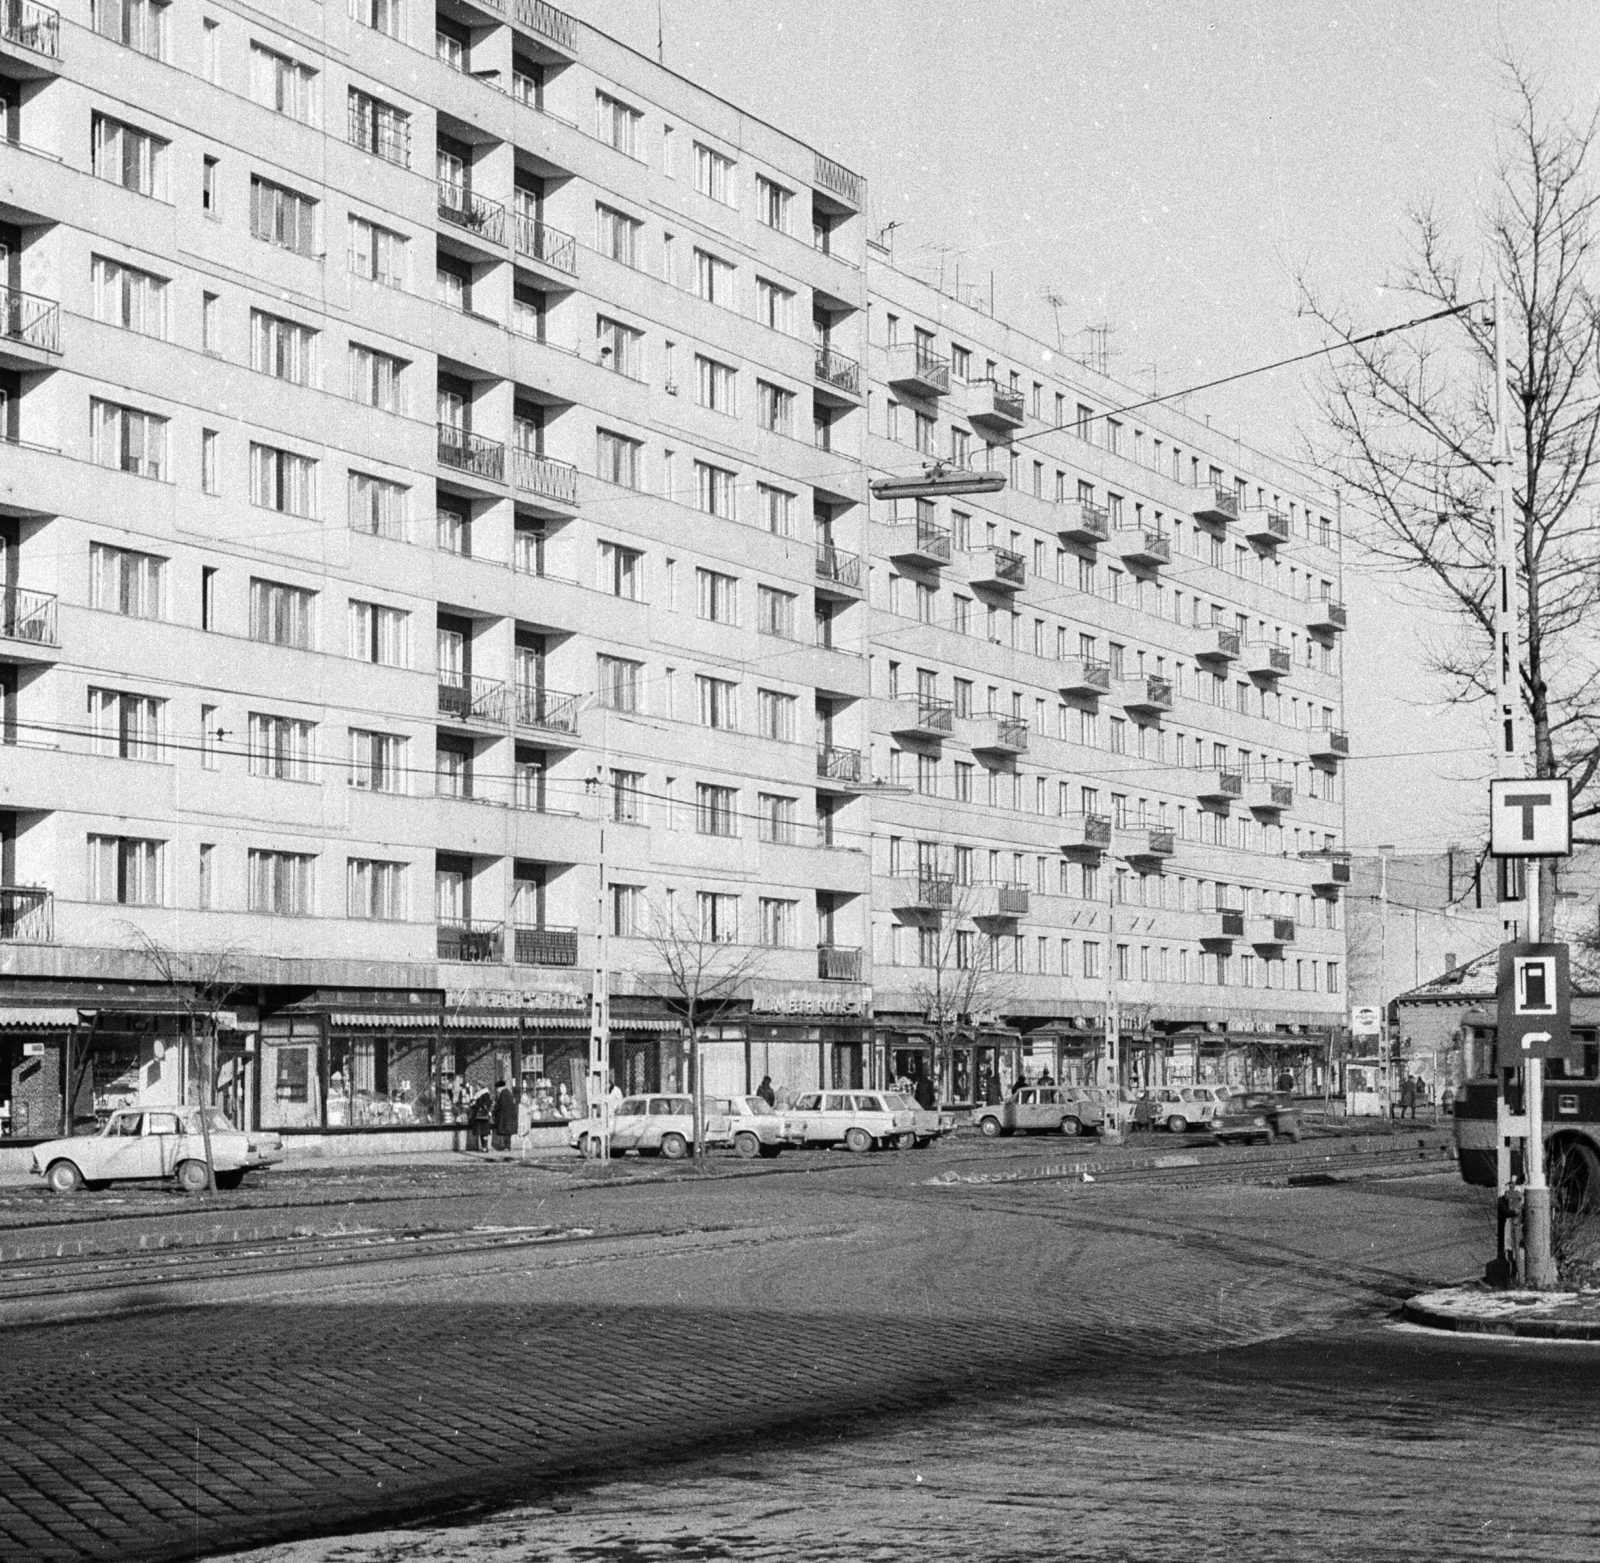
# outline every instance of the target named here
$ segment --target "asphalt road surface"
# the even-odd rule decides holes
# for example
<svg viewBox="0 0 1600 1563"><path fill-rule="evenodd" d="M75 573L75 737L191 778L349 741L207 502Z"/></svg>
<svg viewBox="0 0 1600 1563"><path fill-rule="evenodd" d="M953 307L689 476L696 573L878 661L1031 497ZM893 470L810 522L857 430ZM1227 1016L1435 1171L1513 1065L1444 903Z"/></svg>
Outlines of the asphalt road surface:
<svg viewBox="0 0 1600 1563"><path fill-rule="evenodd" d="M478 1168L470 1199L431 1201L513 1241L449 1254L391 1246L364 1263L232 1271L204 1264L103 1296L106 1317L0 1332L0 1555L8 1559L188 1558L271 1542L273 1559L440 1560L489 1552L510 1559L1089 1557L1597 1557L1600 1516L1586 1489L1597 1451L1592 1349L1439 1342L1391 1324L1401 1296L1478 1270L1492 1235L1482 1199L1447 1173L1297 1187L1204 1181L1193 1166L1097 1181L929 1182L984 1165L954 1146L932 1157L823 1158L795 1175L709 1178ZM1047 1152L1008 1147L992 1167L1024 1173ZM81 1207L88 1231L116 1227L115 1211Z"/></svg>

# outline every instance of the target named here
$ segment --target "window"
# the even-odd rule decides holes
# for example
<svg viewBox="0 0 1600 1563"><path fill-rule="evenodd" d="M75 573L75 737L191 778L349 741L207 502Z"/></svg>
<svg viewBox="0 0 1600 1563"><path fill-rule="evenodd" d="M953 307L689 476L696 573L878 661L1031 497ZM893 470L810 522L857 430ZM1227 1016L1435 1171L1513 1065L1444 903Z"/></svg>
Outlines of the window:
<svg viewBox="0 0 1600 1563"><path fill-rule="evenodd" d="M219 215L220 192L218 187L219 171L219 160L216 156L204 155L202 163L202 212L214 219Z"/></svg>
<svg viewBox="0 0 1600 1563"><path fill-rule="evenodd" d="M359 148L403 168L410 167L410 116L402 110L351 86L348 95L348 134L350 142Z"/></svg>
<svg viewBox="0 0 1600 1563"><path fill-rule="evenodd" d="M218 572L217 567L202 567L201 574L200 609L202 631L209 631L216 629L216 584Z"/></svg>
<svg viewBox="0 0 1600 1563"><path fill-rule="evenodd" d="M759 426L767 431L788 436L793 436L795 393L763 381L757 381Z"/></svg>
<svg viewBox="0 0 1600 1563"><path fill-rule="evenodd" d="M406 863L365 859L349 859L347 863L347 916L353 919L399 921L406 916Z"/></svg>
<svg viewBox="0 0 1600 1563"><path fill-rule="evenodd" d="M311 646L311 621L315 592L259 578L252 578L250 585L250 637L257 641L305 649Z"/></svg>
<svg viewBox="0 0 1600 1563"><path fill-rule="evenodd" d="M736 894L703 891L697 893L700 938L704 943L737 943L739 898Z"/></svg>
<svg viewBox="0 0 1600 1563"><path fill-rule="evenodd" d="M758 694L759 731L762 737L783 742L793 742L795 738L795 715L798 701L795 696L771 690L762 689Z"/></svg>
<svg viewBox="0 0 1600 1563"><path fill-rule="evenodd" d="M254 174L251 179L251 232L256 238L307 256L314 255L316 246L315 231L317 201Z"/></svg>
<svg viewBox="0 0 1600 1563"><path fill-rule="evenodd" d="M794 535L793 522L793 494L771 485L760 483L756 486L761 519L769 533L790 538Z"/></svg>
<svg viewBox="0 0 1600 1563"><path fill-rule="evenodd" d="M639 127L642 121L642 114L628 105L603 92L596 91L596 137L629 157L638 158Z"/></svg>
<svg viewBox="0 0 1600 1563"><path fill-rule="evenodd" d="M165 558L103 544L90 544L91 607L138 618L157 619L164 617Z"/></svg>
<svg viewBox="0 0 1600 1563"><path fill-rule="evenodd" d="M635 712L639 709L638 700L643 664L637 661L601 654L597 659L598 669L598 692L601 705L623 712Z"/></svg>
<svg viewBox="0 0 1600 1563"><path fill-rule="evenodd" d="M312 737L315 724L305 721L251 712L248 721L248 760L250 775L302 782L312 781Z"/></svg>
<svg viewBox="0 0 1600 1563"><path fill-rule="evenodd" d="M406 284L407 241L404 236L353 214L349 219L348 238L348 269L353 274L388 287L404 288Z"/></svg>
<svg viewBox="0 0 1600 1563"><path fill-rule="evenodd" d="M697 399L700 406L727 414L735 413L735 371L732 367L702 355L695 355Z"/></svg>
<svg viewBox="0 0 1600 1563"><path fill-rule="evenodd" d="M612 914L612 934L616 937L637 937L644 926L644 892L641 886L616 884L611 886Z"/></svg>
<svg viewBox="0 0 1600 1563"><path fill-rule="evenodd" d="M406 412L402 378L405 360L393 355L353 343L349 344L349 366L350 394L353 400L392 413Z"/></svg>
<svg viewBox="0 0 1600 1563"><path fill-rule="evenodd" d="M732 624L738 622L737 605L737 578L699 567L696 572L697 580L698 612L700 618L714 622Z"/></svg>
<svg viewBox="0 0 1600 1563"><path fill-rule="evenodd" d="M642 785L645 779L643 774L624 770L612 770L611 777L610 817L615 821L627 823L640 823L643 818L643 808L641 795Z"/></svg>
<svg viewBox="0 0 1600 1563"><path fill-rule="evenodd" d="M203 492L209 495L216 495L219 491L219 485L217 462L218 436L217 431L207 429L202 431L201 454L201 483Z"/></svg>
<svg viewBox="0 0 1600 1563"><path fill-rule="evenodd" d="M95 319L156 338L165 338L168 332L167 299L168 280L155 274L95 255L92 261Z"/></svg>
<svg viewBox="0 0 1600 1563"><path fill-rule="evenodd" d="M201 322L201 350L209 356L221 356L219 319L220 313L220 300L217 294L206 291L202 293Z"/></svg>
<svg viewBox="0 0 1600 1563"><path fill-rule="evenodd" d="M736 165L734 160L698 142L695 147L695 185L699 192L724 205L734 205L734 173Z"/></svg>
<svg viewBox="0 0 1600 1563"><path fill-rule="evenodd" d="M209 909L214 905L215 895L215 877L214 868L215 844L201 843L199 849L197 903L200 909Z"/></svg>
<svg viewBox="0 0 1600 1563"><path fill-rule="evenodd" d="M695 293L703 300L729 308L735 307L734 288L734 266L704 250L696 248L694 252L695 268Z"/></svg>
<svg viewBox="0 0 1600 1563"><path fill-rule="evenodd" d="M91 834L88 838L89 864L89 899L94 902L133 905L162 905L162 873L165 844L158 840Z"/></svg>
<svg viewBox="0 0 1600 1563"><path fill-rule="evenodd" d="M99 399L91 399L91 458L97 465L160 481L167 477L166 449L168 420L164 417Z"/></svg>
<svg viewBox="0 0 1600 1563"><path fill-rule="evenodd" d="M348 603L348 654L354 659L387 666L404 667L408 665L408 634L409 614L402 609L351 599Z"/></svg>
<svg viewBox="0 0 1600 1563"><path fill-rule="evenodd" d="M758 591L758 634L791 640L795 638L795 594L768 586L759 586Z"/></svg>
<svg viewBox="0 0 1600 1563"><path fill-rule="evenodd" d="M398 794L406 792L406 762L407 740L402 736L361 729L350 729L351 762L350 784L358 789Z"/></svg>
<svg viewBox="0 0 1600 1563"><path fill-rule="evenodd" d="M597 476L604 481L637 490L640 482L640 457L643 447L642 442L608 430L596 429L596 460Z"/></svg>
<svg viewBox="0 0 1600 1563"><path fill-rule="evenodd" d="M313 348L317 333L310 328L259 310L251 309L251 368L304 386L311 381Z"/></svg>
<svg viewBox="0 0 1600 1563"><path fill-rule="evenodd" d="M737 727L737 683L707 675L697 675L698 719L701 725L718 729L732 729Z"/></svg>
<svg viewBox="0 0 1600 1563"><path fill-rule="evenodd" d="M760 840L767 843L793 845L796 841L796 799L791 796L760 794L757 801Z"/></svg>
<svg viewBox="0 0 1600 1563"><path fill-rule="evenodd" d="M699 782L696 794L696 829L699 834L731 837L737 834L735 813L737 796L735 788Z"/></svg>
<svg viewBox="0 0 1600 1563"><path fill-rule="evenodd" d="M642 222L617 209L596 202L596 246L600 254L631 268L638 266L638 240L643 226Z"/></svg>
<svg viewBox="0 0 1600 1563"><path fill-rule="evenodd" d="M602 541L599 545L599 585L601 590L615 596L632 600L641 600L643 595L644 556L641 551Z"/></svg>
<svg viewBox="0 0 1600 1563"><path fill-rule="evenodd" d="M793 900L763 897L759 901L761 924L761 944L769 946L783 948L792 947L796 941L798 903Z"/></svg>
<svg viewBox="0 0 1600 1563"><path fill-rule="evenodd" d="M165 59L167 55L167 4L151 0L95 0L93 8L94 30L115 42L156 59Z"/></svg>
<svg viewBox="0 0 1600 1563"><path fill-rule="evenodd" d="M349 0L349 14L352 20L395 39L401 37L401 19L403 12L403 0Z"/></svg>
<svg viewBox="0 0 1600 1563"><path fill-rule="evenodd" d="M275 915L311 915L315 856L308 854L252 849L248 853L248 902L250 911Z"/></svg>
<svg viewBox="0 0 1600 1563"><path fill-rule="evenodd" d="M288 57L253 42L251 48L251 95L254 101L290 118L309 125L317 124L316 71Z"/></svg>
<svg viewBox="0 0 1600 1563"><path fill-rule="evenodd" d="M164 759L163 734L166 701L157 698L91 687L87 693L89 726L93 737L92 748L96 754L123 759L158 761Z"/></svg>
<svg viewBox="0 0 1600 1563"><path fill-rule="evenodd" d="M734 493L735 473L704 462L695 461L697 506L702 512L721 517L732 518L734 514Z"/></svg>
<svg viewBox="0 0 1600 1563"><path fill-rule="evenodd" d="M316 463L313 459L280 449L252 442L250 447L251 503L268 509L309 518L316 514Z"/></svg>
<svg viewBox="0 0 1600 1563"><path fill-rule="evenodd" d="M914 439L915 447L919 453L932 456L936 454L936 418L918 411L915 415L914 430Z"/></svg>
<svg viewBox="0 0 1600 1563"><path fill-rule="evenodd" d="M642 379L644 333L605 316L597 316L596 330L598 359L600 366L633 379Z"/></svg>
<svg viewBox="0 0 1600 1563"><path fill-rule="evenodd" d="M951 373L954 378L964 382L970 378L971 370L971 350L952 342L950 352Z"/></svg>
<svg viewBox="0 0 1600 1563"><path fill-rule="evenodd" d="M349 524L352 530L405 542L409 535L409 489L405 485L352 471L349 475Z"/></svg>
<svg viewBox="0 0 1600 1563"><path fill-rule="evenodd" d="M762 175L756 175L757 197L757 217L764 225L784 233L791 233L792 192Z"/></svg>
<svg viewBox="0 0 1600 1563"><path fill-rule="evenodd" d="M1082 974L1085 979L1098 979L1101 974L1100 963L1101 945L1095 941L1084 941L1083 948Z"/></svg>
<svg viewBox="0 0 1600 1563"><path fill-rule="evenodd" d="M92 172L95 177L121 186L142 195L160 200L167 200L167 141L107 116L95 114L92 125Z"/></svg>
<svg viewBox="0 0 1600 1563"><path fill-rule="evenodd" d="M757 278L758 320L767 327L786 334L793 334L793 303L795 296L793 291L765 278Z"/></svg>

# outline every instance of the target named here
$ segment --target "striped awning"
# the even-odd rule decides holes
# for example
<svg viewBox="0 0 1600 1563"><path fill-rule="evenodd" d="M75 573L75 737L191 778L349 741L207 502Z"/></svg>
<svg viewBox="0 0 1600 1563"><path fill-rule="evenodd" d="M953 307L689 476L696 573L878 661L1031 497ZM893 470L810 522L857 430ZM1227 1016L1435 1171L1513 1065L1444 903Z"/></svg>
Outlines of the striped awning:
<svg viewBox="0 0 1600 1563"><path fill-rule="evenodd" d="M676 1032L682 1030L682 1024L678 1020L654 1018L629 1018L612 1020L611 1029L613 1033L647 1033Z"/></svg>
<svg viewBox="0 0 1600 1563"><path fill-rule="evenodd" d="M12 1008L0 1008L0 1029L37 1029L79 1025L82 1021L77 1007L62 1007Z"/></svg>
<svg viewBox="0 0 1600 1563"><path fill-rule="evenodd" d="M407 1028L433 1028L438 1026L440 1019L439 1011L412 1011L393 1013L355 1012L335 1012L329 1017L334 1026L370 1029Z"/></svg>
<svg viewBox="0 0 1600 1563"><path fill-rule="evenodd" d="M495 1011L484 1013L449 1014L444 1024L447 1031L512 1031L520 1029L522 1018L518 1012Z"/></svg>

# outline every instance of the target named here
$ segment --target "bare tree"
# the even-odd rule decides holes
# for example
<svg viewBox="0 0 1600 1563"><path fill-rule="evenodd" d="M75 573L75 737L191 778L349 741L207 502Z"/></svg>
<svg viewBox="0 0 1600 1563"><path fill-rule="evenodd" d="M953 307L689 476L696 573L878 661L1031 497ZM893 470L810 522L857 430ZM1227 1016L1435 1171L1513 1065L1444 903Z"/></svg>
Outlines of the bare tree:
<svg viewBox="0 0 1600 1563"><path fill-rule="evenodd" d="M765 946L735 943L724 934L731 931L706 923L703 908L691 913L673 898L665 908L653 907L645 937L661 965L654 978L660 996L682 1012L690 1040L694 1109L694 1156L700 1156L703 1148L704 1108L700 1029L704 1020L731 1000L766 963L770 952Z"/></svg>
<svg viewBox="0 0 1600 1563"><path fill-rule="evenodd" d="M1409 586L1454 617L1458 631L1448 644L1428 649L1455 702L1493 698L1495 691L1494 323L1485 301L1503 287L1514 498L1512 519L1523 605L1522 702L1531 724L1537 775L1572 778L1575 819L1593 829L1600 810L1600 645L1592 618L1600 600L1600 526L1593 503L1600 435L1600 319L1595 288L1597 189L1590 160L1598 119L1577 122L1549 114L1527 72L1506 64L1513 111L1505 125L1496 184L1470 262L1437 213L1426 206L1412 213L1412 256L1390 289L1425 313L1454 311L1437 325L1357 345L1331 359L1319 391L1325 434L1314 445L1319 466L1373 519L1362 541L1372 556L1405 573ZM1302 278L1302 309L1347 342L1358 327ZM1554 859L1541 866L1543 935L1548 938L1554 909Z"/></svg>

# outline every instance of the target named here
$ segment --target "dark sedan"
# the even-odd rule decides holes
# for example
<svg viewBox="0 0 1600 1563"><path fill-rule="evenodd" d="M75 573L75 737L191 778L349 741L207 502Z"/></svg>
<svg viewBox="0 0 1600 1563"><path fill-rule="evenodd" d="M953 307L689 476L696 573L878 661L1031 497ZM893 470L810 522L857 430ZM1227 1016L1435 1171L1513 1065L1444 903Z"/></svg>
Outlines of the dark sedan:
<svg viewBox="0 0 1600 1563"><path fill-rule="evenodd" d="M1235 1140L1270 1143L1278 1136L1297 1142L1301 1137L1301 1123L1298 1111L1289 1097L1281 1093L1246 1092L1229 1095L1210 1126L1210 1132L1221 1141Z"/></svg>

